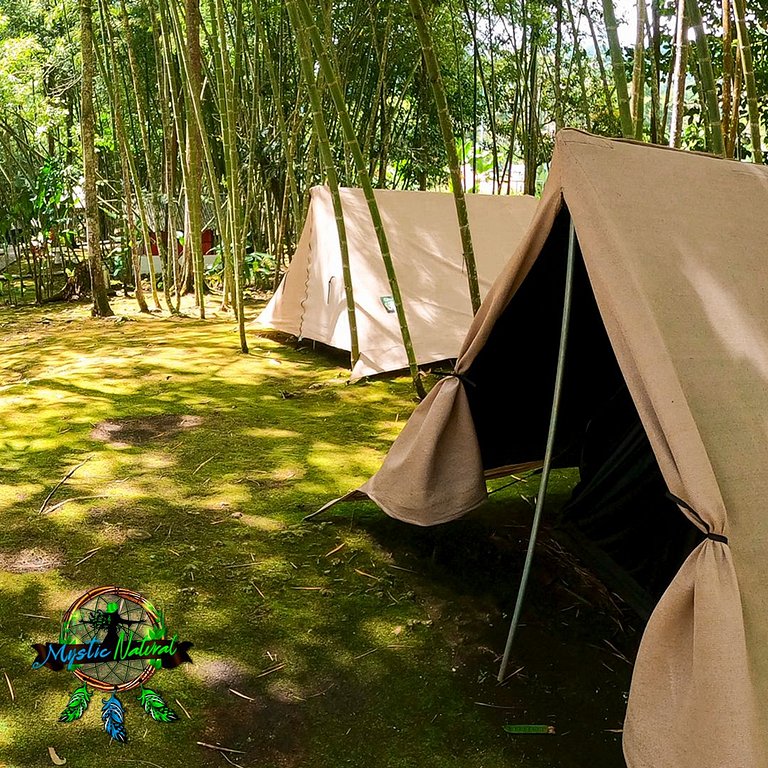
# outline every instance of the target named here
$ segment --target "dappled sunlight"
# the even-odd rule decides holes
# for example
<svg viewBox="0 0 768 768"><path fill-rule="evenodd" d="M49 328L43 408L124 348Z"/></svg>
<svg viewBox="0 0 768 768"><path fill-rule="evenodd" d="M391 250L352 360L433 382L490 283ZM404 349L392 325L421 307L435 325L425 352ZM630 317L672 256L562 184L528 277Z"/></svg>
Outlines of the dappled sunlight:
<svg viewBox="0 0 768 768"><path fill-rule="evenodd" d="M251 498L250 492L241 484L221 480L206 488L206 496L201 499L187 502L190 506L201 509L227 513L247 504Z"/></svg>
<svg viewBox="0 0 768 768"><path fill-rule="evenodd" d="M12 723L13 722L10 717L0 716L0 746L8 746L14 741L15 729Z"/></svg>
<svg viewBox="0 0 768 768"><path fill-rule="evenodd" d="M301 436L297 431L273 428L253 428L244 430L244 435L249 437L260 438L298 438Z"/></svg>
<svg viewBox="0 0 768 768"><path fill-rule="evenodd" d="M724 348L728 350L739 359L749 363L763 379L768 380L768 339L752 308L747 309L738 295L719 282L714 275L698 262L688 261L683 271L701 300L701 307L709 321L712 331L722 343Z"/></svg>
<svg viewBox="0 0 768 768"><path fill-rule="evenodd" d="M285 529L285 524L270 517L258 515L243 514L237 519L240 524L266 532L273 532Z"/></svg>
<svg viewBox="0 0 768 768"><path fill-rule="evenodd" d="M42 483L23 482L14 484L4 484L0 485L0 513L5 510L27 502L33 496L43 489ZM12 472L14 468L4 465L4 471Z"/></svg>
<svg viewBox="0 0 768 768"><path fill-rule="evenodd" d="M340 491L347 491L359 485L376 472L381 463L381 453L373 448L357 445L353 455L348 457L342 465L339 461L339 446L325 441L316 441L308 452L307 459L308 464L323 471L331 477L322 480L326 488L329 481ZM322 487L318 482L308 479L300 484L303 489L320 493Z"/></svg>
<svg viewBox="0 0 768 768"><path fill-rule="evenodd" d="M464 693L452 671L453 640L432 628L438 584L421 580L411 562L372 535L375 528L406 538L414 535L364 504L353 504L320 521L302 525L301 519L331 498L359 485L375 471L415 405L411 384L404 378L346 385L348 372L308 352L259 337L251 338L251 355L239 355L231 334L231 317L201 321L130 315L129 323L88 319L86 306L16 312L23 345L3 325L0 332L12 339L9 358L0 359L0 385L9 384L0 401L3 483L0 487L1 558L15 558L39 570L0 570L3 628L0 646L18 698L7 714L4 681L0 678L0 708L13 734L13 750L41 755L53 743L72 764L113 758L97 712L66 729L55 721L73 685L70 676L30 671L30 643L54 639L61 614L87 589L112 582L142 592L166 612L171 630L192 641L193 666L157 676L157 687L169 702L180 701L190 714L164 732L133 707L126 707L131 741L122 755L170 767L181 756L196 766L209 755L187 757L197 740L244 750L252 762L272 766L271 742L256 742L262 733L275 734L291 748L316 740L318 729L330 739L334 765L347 748L349 722L367 728L398 723L391 744L397 755L408 751L407 726L398 712L405 699L413 709L409 717L428 723L447 704L460 711ZM501 737L474 708L462 712L462 734L481 734L480 742ZM414 696L427 667L431 670L434 690ZM364 765L372 754L362 739L355 754ZM116 310L126 313L129 305L118 300ZM34 716L36 729L22 727Z"/></svg>

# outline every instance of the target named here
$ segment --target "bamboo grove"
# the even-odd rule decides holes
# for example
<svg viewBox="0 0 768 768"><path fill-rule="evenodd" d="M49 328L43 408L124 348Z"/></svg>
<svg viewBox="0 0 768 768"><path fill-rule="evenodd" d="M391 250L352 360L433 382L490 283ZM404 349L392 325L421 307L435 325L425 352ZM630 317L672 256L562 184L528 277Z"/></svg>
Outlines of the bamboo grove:
<svg viewBox="0 0 768 768"><path fill-rule="evenodd" d="M251 291L274 288L300 236L312 185L330 185L342 248L345 290L352 292L339 186L359 186L365 191L415 381L418 377L384 227L373 196L375 187L452 190L467 270L467 289L476 311L480 300L464 196L466 192L536 193L545 176L554 132L567 125L606 135L708 151L739 160L762 163L768 113L768 3L746 5L746 0L638 0L341 0L0 0L0 289L4 303L45 302L91 294L96 315L110 315L109 292L131 292L141 311L180 312L182 296L189 293L201 318L211 296L238 319L240 347L247 352L245 302ZM353 359L357 353L354 310L350 309Z"/></svg>

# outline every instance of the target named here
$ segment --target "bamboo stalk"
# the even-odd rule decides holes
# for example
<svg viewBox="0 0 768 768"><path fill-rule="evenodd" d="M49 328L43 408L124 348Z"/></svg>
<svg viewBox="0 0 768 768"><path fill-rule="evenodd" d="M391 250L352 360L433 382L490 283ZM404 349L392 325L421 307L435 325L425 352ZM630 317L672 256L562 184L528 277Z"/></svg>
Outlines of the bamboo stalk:
<svg viewBox="0 0 768 768"><path fill-rule="evenodd" d="M686 6L691 26L694 30L696 43L699 72L703 99L706 109L706 119L709 126L711 149L715 154L724 155L724 149L723 138L716 84L712 67L709 45L704 27L700 9L697 0L686 0Z"/></svg>
<svg viewBox="0 0 768 768"><path fill-rule="evenodd" d="M731 141L730 122L734 68L732 20L731 0L722 0L722 15L723 35L722 39L723 55L722 102L722 127L726 157L733 158L733 142Z"/></svg>
<svg viewBox="0 0 768 768"><path fill-rule="evenodd" d="M333 45L323 38L312 15L306 0L288 0L288 4L294 6L304 31L308 35L325 78L329 92L335 105L347 148L351 155L356 169L358 178L366 199L382 257L398 319L409 369L415 388L420 397L424 397L425 393L418 369L405 311L385 231L365 162L346 106L342 89L339 82L338 67L335 60Z"/></svg>
<svg viewBox="0 0 768 768"><path fill-rule="evenodd" d="M331 194L339 239L343 278L351 343L351 361L353 368L359 358L359 346L354 293L350 264L348 242L337 173L327 132L320 94L316 81L309 43L304 32L296 7L293 3L288 3L288 10L294 30L302 74L309 96L314 128L323 165Z"/></svg>
<svg viewBox="0 0 768 768"><path fill-rule="evenodd" d="M644 45L647 8L644 0L637 0L637 22L632 85L632 114L634 122L634 138L642 141L644 122Z"/></svg>
<svg viewBox="0 0 768 768"><path fill-rule="evenodd" d="M120 0L121 20L137 114L137 120L147 168L147 179L151 197L154 203L156 189L147 128L149 124L141 99L139 92L140 75L133 47L133 43L125 0ZM143 193L134 167L133 177L139 206L140 222L145 253L148 260L148 270L152 299L158 311L161 307L157 287L151 243L147 218L146 204L143 197Z"/></svg>
<svg viewBox="0 0 768 768"><path fill-rule="evenodd" d="M109 57L109 64L101 62L97 56L103 76L104 84L111 103L111 111L120 163L123 197L124 224L126 231L135 283L135 297L141 313L149 313L141 281L140 259L137 246L133 204L133 196L129 158L130 154L122 115L123 107L116 84L117 68L114 43L108 8L104 8L104 1L100 0L99 7L103 30L103 36L108 43Z"/></svg>
<svg viewBox="0 0 768 768"><path fill-rule="evenodd" d="M608 111L612 112L612 99L606 71L594 23L586 0L584 0L584 16L586 17L595 52L595 57L597 61L599 73L605 99L605 104Z"/></svg>
<svg viewBox="0 0 768 768"><path fill-rule="evenodd" d="M80 0L81 55L82 59L81 104L81 137L83 156L86 228L90 271L91 275L92 311L93 316L107 317L114 315L108 300L103 272L97 184L97 162L95 148L94 81L95 69L95 54L94 50L92 9L91 0Z"/></svg>
<svg viewBox="0 0 768 768"><path fill-rule="evenodd" d="M618 104L620 123L622 134L625 138L632 138L634 134L634 127L631 114L627 81L623 54L619 39L614 7L612 0L602 0L603 11L612 69Z"/></svg>
<svg viewBox="0 0 768 768"><path fill-rule="evenodd" d="M746 5L745 0L734 0L734 7L736 22L738 43L743 69L745 90L748 110L753 163L763 164L763 156L760 129L760 118L757 99L757 92L755 80L753 58L749 33L746 21Z"/></svg>
<svg viewBox="0 0 768 768"><path fill-rule="evenodd" d="M730 119L730 131L731 151L730 156L734 158L736 146L740 131L739 122L739 116L743 79L743 69L740 56L738 56L735 64L736 66L734 80L734 86L732 104L732 109Z"/></svg>
<svg viewBox="0 0 768 768"><path fill-rule="evenodd" d="M249 352L245 331L242 277L242 255L244 250L239 183L239 170L240 166L237 149L236 105L237 99L236 89L238 80L233 71L227 44L225 14L222 0L215 0L212 10L219 40L218 49L218 58L215 67L221 90L222 102L220 115L222 124L222 137L227 184L228 211L232 248L232 264L234 299L234 307L237 315L238 329L241 351L245 354ZM233 52L235 67L239 67L240 37L239 32L235 38Z"/></svg>
<svg viewBox="0 0 768 768"><path fill-rule="evenodd" d="M185 235L184 248L185 254L192 264L193 268L196 301L200 318L205 320L205 306L204 255L202 251L202 178L201 135L195 120L188 118L192 110L189 91L202 92L202 53L200 45L200 15L199 0L186 0L185 15L187 37L188 69L186 76L185 100L186 104L185 112L187 117L185 121L186 139L186 174L184 179L185 191Z"/></svg>
<svg viewBox="0 0 768 768"><path fill-rule="evenodd" d="M438 118L445 146L452 184L452 189L462 244L464 262L466 267L470 298L474 315L478 311L481 301L477 271L467 210L453 129L439 66L428 24L425 17L421 0L409 0L411 10L419 37L426 67L437 109Z"/></svg>
<svg viewBox="0 0 768 768"><path fill-rule="evenodd" d="M679 148L681 144L683 119L684 115L685 85L687 66L688 43L687 36L687 23L685 11L686 0L677 0L677 7L675 41L675 60L672 83L673 98L669 142L670 147Z"/></svg>

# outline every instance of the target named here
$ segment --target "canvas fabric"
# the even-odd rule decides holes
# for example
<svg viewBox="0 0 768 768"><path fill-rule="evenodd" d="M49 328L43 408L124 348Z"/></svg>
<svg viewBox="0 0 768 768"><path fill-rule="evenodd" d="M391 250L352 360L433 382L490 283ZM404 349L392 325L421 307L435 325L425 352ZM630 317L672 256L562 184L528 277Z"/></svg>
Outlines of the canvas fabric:
<svg viewBox="0 0 768 768"><path fill-rule="evenodd" d="M375 194L389 244L417 362L421 364L456 358L473 316L453 195L445 193L392 190L376 190ZM259 325L317 341L344 350L352 349L338 233L330 191L327 187L313 187L307 218L297 250L277 291L255 322ZM360 355L352 371L351 380L408 367L397 315L384 305L391 293L369 210L361 189L340 189L348 242ZM538 202L531 196L466 195L481 297L486 295L528 227Z"/></svg>
<svg viewBox="0 0 768 768"><path fill-rule="evenodd" d="M768 582L766 576L768 541L768 284L768 168L564 130L558 134L548 182L535 219L471 325L455 367L458 375L467 371L541 251L563 204L572 216L589 279L614 352L669 490L697 512L680 509L699 528L728 537L729 543L706 539L692 552L661 599L647 624L635 665L624 731L624 753L629 768L756 768L766 765L766 731L757 721L768 705ZM359 489L390 515L422 526L459 518L487 498L480 449L462 377L456 375L438 383L405 426L378 473ZM499 410L515 406L509 401L494 404Z"/></svg>

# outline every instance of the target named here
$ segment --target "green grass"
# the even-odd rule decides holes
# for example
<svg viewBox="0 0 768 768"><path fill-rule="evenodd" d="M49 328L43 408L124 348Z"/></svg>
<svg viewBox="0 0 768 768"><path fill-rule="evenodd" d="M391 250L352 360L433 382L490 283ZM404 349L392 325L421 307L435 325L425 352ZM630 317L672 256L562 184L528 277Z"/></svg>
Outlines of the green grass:
<svg viewBox="0 0 768 768"><path fill-rule="evenodd" d="M243 751L226 755L239 766L325 768L340 766L537 767L581 764L558 737L512 736L501 731L502 722L551 722L548 699L526 701L525 686L541 689L536 679L521 675L520 688L496 688L492 674L505 623L482 582L458 581L433 561L437 548L473 547L463 534L424 532L389 520L369 504L346 505L317 523L301 523L304 515L370 477L415 405L409 381L400 379L345 386L347 371L328 358L250 334L251 355L239 355L231 316L208 319L141 317L130 303L118 300L115 307L127 320L91 320L84 305L0 311L0 665L12 682L15 702L0 673L0 764L9 768L49 767L49 745L72 766L226 766L223 755L197 745L197 741ZM170 630L193 642L194 665L157 673L150 683L182 717L176 724L157 724L144 715L133 691L124 695L129 743L112 745L101 727L99 693L82 719L66 726L56 721L77 681L66 672L32 671L30 643L56 640L61 613L84 591L110 582L139 591L164 610ZM47 494L70 469L87 459L49 503L74 499L52 512L38 513ZM616 734L596 738L612 766L619 753ZM616 719L591 725L593 735L621 725ZM513 488L496 505L519 501L524 489ZM189 428L175 429L172 417L193 416ZM626 690L626 673L611 694L612 713L619 690ZM481 708L474 701L498 702L508 709ZM486 625L496 623L489 641ZM260 677L277 663L285 666Z"/></svg>

